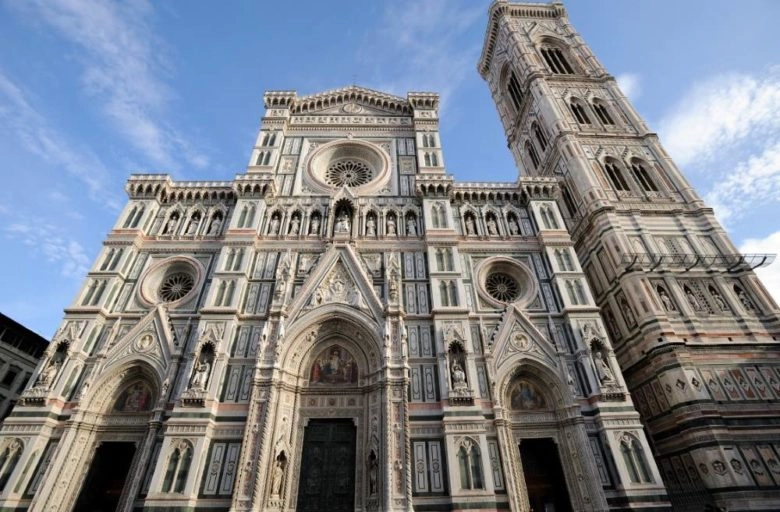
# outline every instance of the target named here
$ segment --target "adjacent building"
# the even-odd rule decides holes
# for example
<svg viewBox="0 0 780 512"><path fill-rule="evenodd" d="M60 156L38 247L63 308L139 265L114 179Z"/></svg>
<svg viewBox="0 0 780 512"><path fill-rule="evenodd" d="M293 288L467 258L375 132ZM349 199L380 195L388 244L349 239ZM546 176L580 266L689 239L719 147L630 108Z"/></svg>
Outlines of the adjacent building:
<svg viewBox="0 0 780 512"><path fill-rule="evenodd" d="M0 312L0 422L10 413L20 394L28 383L48 345L48 341L7 316Z"/></svg>
<svg viewBox="0 0 780 512"><path fill-rule="evenodd" d="M778 309L751 269L768 259L738 254L728 236L568 21L562 5L496 2L491 6L479 70L491 90L520 174L514 183L461 183L448 174L439 134L439 97L411 91L404 98L355 86L308 95L276 90L265 93L265 114L245 172L225 182L176 182L166 175L132 175L127 184L128 201L50 345L31 385L0 431L0 508L7 510L294 510L298 511L503 510L524 511L683 510L776 510L780 503L780 373Z"/></svg>

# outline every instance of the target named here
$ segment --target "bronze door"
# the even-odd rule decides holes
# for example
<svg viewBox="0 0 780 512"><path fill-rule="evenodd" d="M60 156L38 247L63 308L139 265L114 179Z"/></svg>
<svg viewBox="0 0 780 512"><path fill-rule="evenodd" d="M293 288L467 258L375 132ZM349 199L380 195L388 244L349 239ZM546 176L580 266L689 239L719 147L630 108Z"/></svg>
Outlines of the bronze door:
<svg viewBox="0 0 780 512"><path fill-rule="evenodd" d="M351 420L311 420L305 429L297 508L297 512L352 512L354 508L354 492L356 429Z"/></svg>
<svg viewBox="0 0 780 512"><path fill-rule="evenodd" d="M131 442L103 442L97 448L74 510L81 512L111 512L116 509L135 453L135 444Z"/></svg>
<svg viewBox="0 0 780 512"><path fill-rule="evenodd" d="M541 439L522 439L520 446L520 452L530 505L533 511L546 512L571 512L569 497L567 487L556 446L552 439L545 438Z"/></svg>

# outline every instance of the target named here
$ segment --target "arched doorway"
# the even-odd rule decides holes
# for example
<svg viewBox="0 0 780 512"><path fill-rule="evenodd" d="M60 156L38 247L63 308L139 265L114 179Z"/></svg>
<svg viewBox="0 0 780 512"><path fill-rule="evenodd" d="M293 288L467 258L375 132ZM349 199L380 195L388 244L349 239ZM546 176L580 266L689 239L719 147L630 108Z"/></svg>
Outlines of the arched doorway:
<svg viewBox="0 0 780 512"><path fill-rule="evenodd" d="M137 494L139 481L135 474L145 463L144 457L157 431L158 425L154 418L160 387L154 370L144 363L137 362L108 373L86 392L82 398L82 405L63 434L59 445L63 448L48 473L57 477L57 485L47 487L48 492L36 496L30 508L46 503L48 511L52 503L59 504L54 510L76 510L90 512L117 510L130 502Z"/></svg>

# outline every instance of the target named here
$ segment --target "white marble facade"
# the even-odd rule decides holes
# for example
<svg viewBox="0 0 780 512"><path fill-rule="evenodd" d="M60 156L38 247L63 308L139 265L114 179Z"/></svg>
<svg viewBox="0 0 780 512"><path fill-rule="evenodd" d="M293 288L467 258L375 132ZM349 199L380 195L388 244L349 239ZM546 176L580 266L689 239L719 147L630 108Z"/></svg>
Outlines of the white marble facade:
<svg viewBox="0 0 780 512"><path fill-rule="evenodd" d="M308 427L337 419L351 431L347 469L350 509L367 511L472 509L491 510L670 510L670 502L741 503L738 491L724 497L715 492L726 474L731 488L760 486L754 460L774 486L774 442L678 444L688 433L679 414L698 414L694 404L748 397L734 369L717 366L710 352L688 347L683 337L740 324L741 335L759 343L778 311L750 270L680 269L672 256L658 262L652 245L661 240L698 247L707 236L717 249L731 244L602 68L575 35L560 5L493 4L479 69L491 88L522 174L515 183L458 183L447 172L439 134L438 95L412 92L404 98L354 86L304 97L288 90L265 93L265 115L245 173L228 182L175 182L165 175L132 175L126 186L129 200L78 294L22 402L0 430L0 508L11 510L74 510L97 480L89 471L105 447L128 446L126 476L115 489L117 510L299 510L316 477L304 459ZM763 360L741 370L764 405L780 391L775 367ZM553 499L532 451L561 462ZM675 477L680 462L687 488L658 469L657 454ZM674 220L690 205L684 224ZM644 426L656 437L650 446Z"/></svg>

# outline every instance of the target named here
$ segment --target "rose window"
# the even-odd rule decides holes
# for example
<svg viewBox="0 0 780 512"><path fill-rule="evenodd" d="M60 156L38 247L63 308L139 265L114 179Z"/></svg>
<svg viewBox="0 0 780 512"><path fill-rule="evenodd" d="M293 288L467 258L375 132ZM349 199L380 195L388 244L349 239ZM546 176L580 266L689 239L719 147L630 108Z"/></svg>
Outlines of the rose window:
<svg viewBox="0 0 780 512"><path fill-rule="evenodd" d="M520 287L518 282L514 277L502 272L493 272L487 276L485 283L485 288L493 298L501 302L512 302L516 300L520 293Z"/></svg>
<svg viewBox="0 0 780 512"><path fill-rule="evenodd" d="M193 289L195 281L192 275L186 272L176 272L166 276L161 285L159 290L159 294L162 299L167 302L173 302L182 298L186 295Z"/></svg>
<svg viewBox="0 0 780 512"><path fill-rule="evenodd" d="M352 187L362 186L372 180L374 174L371 168L367 164L362 161L354 159L343 159L335 162L328 166L325 172L325 180L329 185L339 187L343 186Z"/></svg>

